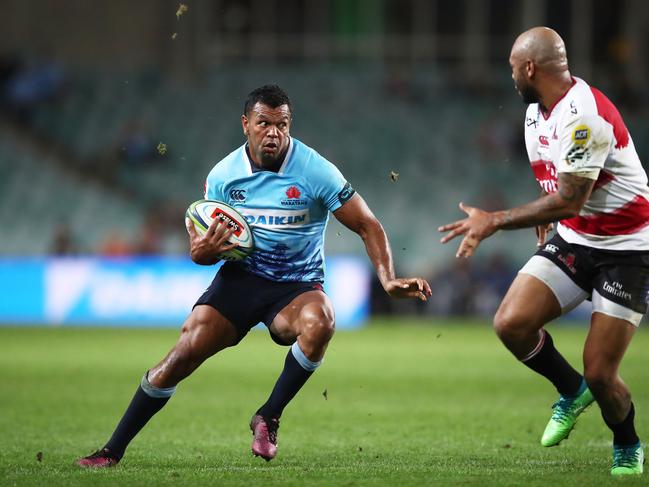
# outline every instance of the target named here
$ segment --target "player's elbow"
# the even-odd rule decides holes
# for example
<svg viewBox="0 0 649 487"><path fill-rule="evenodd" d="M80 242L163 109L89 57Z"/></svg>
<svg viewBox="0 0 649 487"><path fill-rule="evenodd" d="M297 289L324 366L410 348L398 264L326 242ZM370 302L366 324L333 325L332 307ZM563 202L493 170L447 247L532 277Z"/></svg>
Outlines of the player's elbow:
<svg viewBox="0 0 649 487"><path fill-rule="evenodd" d="M362 220L358 226L357 231L358 235L365 241L373 236L378 235L384 233L384 230L380 222L374 217L369 217Z"/></svg>
<svg viewBox="0 0 649 487"><path fill-rule="evenodd" d="M579 203L570 202L569 204L565 205L562 209L562 219L569 219L578 216L584 203L579 202Z"/></svg>
<svg viewBox="0 0 649 487"><path fill-rule="evenodd" d="M580 199L566 198L562 197L555 201L555 206L557 215L559 220L572 218L578 216L585 202Z"/></svg>

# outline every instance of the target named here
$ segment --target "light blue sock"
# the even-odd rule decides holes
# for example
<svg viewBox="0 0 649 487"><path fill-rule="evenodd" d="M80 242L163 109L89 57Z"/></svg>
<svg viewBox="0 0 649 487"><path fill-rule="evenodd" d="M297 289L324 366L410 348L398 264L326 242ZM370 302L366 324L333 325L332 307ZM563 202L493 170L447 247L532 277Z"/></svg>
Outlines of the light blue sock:
<svg viewBox="0 0 649 487"><path fill-rule="evenodd" d="M142 378L140 386L145 393L149 396L153 398L168 398L172 396L176 390L176 386L167 388L159 388L151 384L148 380L148 371Z"/></svg>
<svg viewBox="0 0 649 487"><path fill-rule="evenodd" d="M291 346L291 351L294 357L300 366L307 371L311 372L318 368L321 364L323 360L316 362L309 360L299 346L297 341Z"/></svg>

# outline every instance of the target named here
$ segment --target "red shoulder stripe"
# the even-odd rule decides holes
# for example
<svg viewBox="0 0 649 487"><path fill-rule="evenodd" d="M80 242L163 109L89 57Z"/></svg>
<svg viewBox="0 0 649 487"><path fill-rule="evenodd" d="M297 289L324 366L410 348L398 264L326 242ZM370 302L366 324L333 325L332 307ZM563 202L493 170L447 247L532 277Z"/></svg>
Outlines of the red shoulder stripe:
<svg viewBox="0 0 649 487"><path fill-rule="evenodd" d="M591 87L590 88L596 103L598 114L613 126L614 134L616 141L615 149L620 149L626 147L629 142L629 132L619 112L613 103L600 91L595 88Z"/></svg>

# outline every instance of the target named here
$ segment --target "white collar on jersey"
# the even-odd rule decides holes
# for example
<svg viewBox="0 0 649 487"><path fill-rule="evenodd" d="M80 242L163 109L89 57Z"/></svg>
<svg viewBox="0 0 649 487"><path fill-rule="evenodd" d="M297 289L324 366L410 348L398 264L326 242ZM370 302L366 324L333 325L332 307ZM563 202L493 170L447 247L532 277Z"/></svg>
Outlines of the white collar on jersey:
<svg viewBox="0 0 649 487"><path fill-rule="evenodd" d="M284 174L287 165L292 155L293 148L294 146L293 142L292 137L289 137L289 146L281 166L277 172L277 174ZM252 164L254 164L250 159L246 150L247 142L243 147L243 158L245 163L246 171L250 177L253 174L252 169Z"/></svg>

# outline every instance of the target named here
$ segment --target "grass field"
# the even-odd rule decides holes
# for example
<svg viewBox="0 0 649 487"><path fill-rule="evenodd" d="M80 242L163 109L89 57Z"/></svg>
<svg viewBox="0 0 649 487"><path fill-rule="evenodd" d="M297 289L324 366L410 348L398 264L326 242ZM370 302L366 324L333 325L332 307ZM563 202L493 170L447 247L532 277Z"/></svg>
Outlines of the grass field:
<svg viewBox="0 0 649 487"><path fill-rule="evenodd" d="M142 373L166 352L177 336L177 330L0 328L0 485L9 485L323 485L363 486L368 485L647 485L649 477L618 480L609 478L610 435L594 406L583 417L568 441L558 448L544 449L538 443L556 395L551 386L524 368L504 350L487 324L439 321L405 323L401 321L378 321L363 330L336 334L324 364L284 413L279 435L280 453L270 464L251 456L248 423L251 414L265 399L281 367L286 349L274 345L266 333L253 331L240 346L214 357L179 387L176 395L133 443L119 467L106 471L82 471L73 466L74 459L103 445L134 392ZM649 438L649 333L641 328L629 350L621 373L634 392L639 435ZM580 364L580 353L586 329L556 325L551 328L556 343L573 364Z"/></svg>

